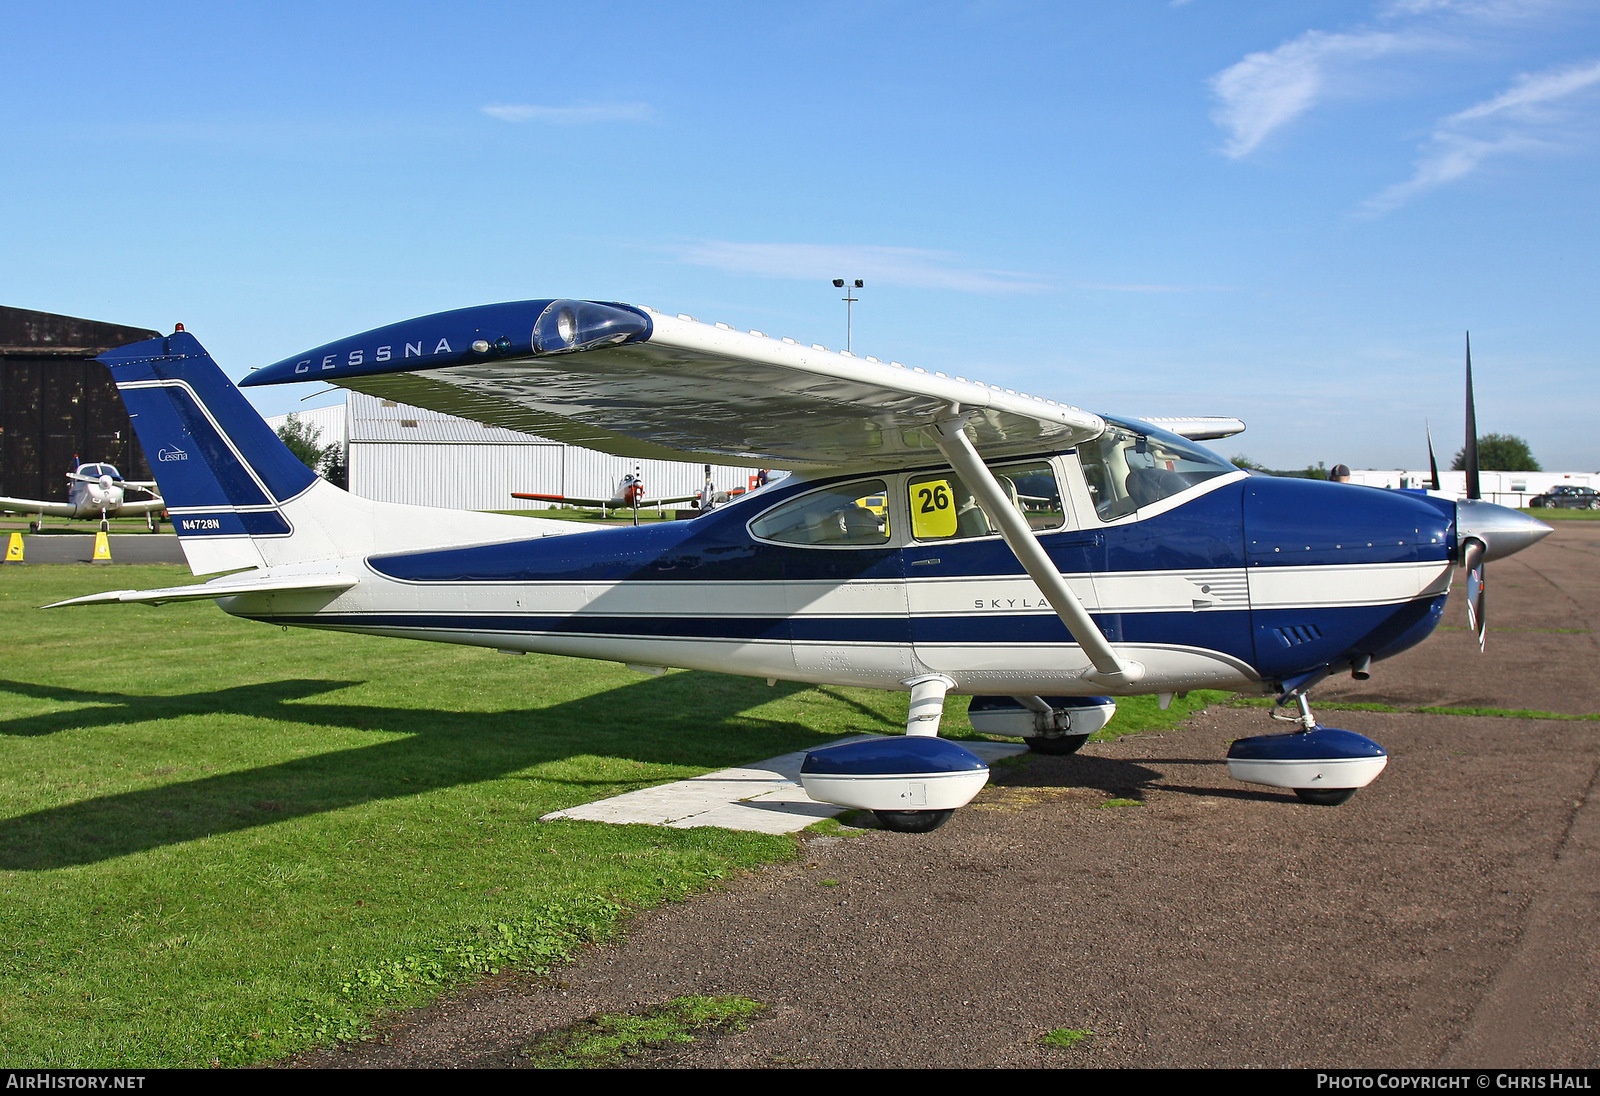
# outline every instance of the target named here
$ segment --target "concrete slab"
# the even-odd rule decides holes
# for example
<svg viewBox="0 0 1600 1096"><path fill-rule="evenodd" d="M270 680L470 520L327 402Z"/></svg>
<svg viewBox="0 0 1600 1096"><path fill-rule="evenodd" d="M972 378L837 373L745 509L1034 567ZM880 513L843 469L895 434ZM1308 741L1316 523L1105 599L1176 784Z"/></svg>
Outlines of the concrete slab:
<svg viewBox="0 0 1600 1096"><path fill-rule="evenodd" d="M798 751L762 761L617 796L547 814L542 820L573 819L623 824L649 824L680 828L707 826L775 834L797 832L821 819L843 814L846 808L811 801L799 784L799 773L807 751ZM1027 751L1022 744L964 741L960 743L992 765L997 759ZM880 736L858 735L840 741L856 741Z"/></svg>

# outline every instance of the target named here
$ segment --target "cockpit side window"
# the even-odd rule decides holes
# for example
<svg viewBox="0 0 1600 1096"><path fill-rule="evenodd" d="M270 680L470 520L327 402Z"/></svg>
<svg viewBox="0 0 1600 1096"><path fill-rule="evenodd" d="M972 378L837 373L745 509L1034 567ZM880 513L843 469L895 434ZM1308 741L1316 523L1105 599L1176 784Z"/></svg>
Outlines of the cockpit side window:
<svg viewBox="0 0 1600 1096"><path fill-rule="evenodd" d="M890 525L887 505L887 486L883 480L868 480L827 487L792 499L759 516L750 523L750 532L755 537L794 545L848 547L886 545L890 537Z"/></svg>
<svg viewBox="0 0 1600 1096"><path fill-rule="evenodd" d="M913 477L907 483L907 495L912 517L912 536L920 541L958 539L998 534L999 526L983 508L965 482L950 469ZM1037 532L1062 526L1064 515L1060 490L1051 466L1044 462L994 467L992 472L1014 506Z"/></svg>
<svg viewBox="0 0 1600 1096"><path fill-rule="evenodd" d="M1206 480L1235 471L1234 467L1204 448L1178 436L1148 426L1123 423L1108 419L1106 431L1098 438L1079 445L1078 454L1099 520L1108 521L1131 514Z"/></svg>

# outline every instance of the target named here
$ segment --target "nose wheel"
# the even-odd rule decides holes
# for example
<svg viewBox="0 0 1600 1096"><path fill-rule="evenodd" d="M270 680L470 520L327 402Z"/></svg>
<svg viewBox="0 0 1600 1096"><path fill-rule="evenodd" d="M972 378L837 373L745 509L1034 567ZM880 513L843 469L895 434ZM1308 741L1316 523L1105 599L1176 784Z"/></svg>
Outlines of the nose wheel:
<svg viewBox="0 0 1600 1096"><path fill-rule="evenodd" d="M1292 790L1301 802L1321 806L1336 806L1349 800L1358 789L1372 782L1385 767L1389 757L1379 744L1355 732L1320 726L1312 715L1306 695L1299 693L1294 696L1300 713L1290 717L1273 712L1273 717L1299 723L1300 729L1292 733L1257 736L1234 741L1227 754L1230 774L1238 780Z"/></svg>
<svg viewBox="0 0 1600 1096"><path fill-rule="evenodd" d="M1350 799L1358 789L1354 788L1333 789L1295 788L1294 792L1301 801L1309 804L1323 806L1336 806L1342 804Z"/></svg>

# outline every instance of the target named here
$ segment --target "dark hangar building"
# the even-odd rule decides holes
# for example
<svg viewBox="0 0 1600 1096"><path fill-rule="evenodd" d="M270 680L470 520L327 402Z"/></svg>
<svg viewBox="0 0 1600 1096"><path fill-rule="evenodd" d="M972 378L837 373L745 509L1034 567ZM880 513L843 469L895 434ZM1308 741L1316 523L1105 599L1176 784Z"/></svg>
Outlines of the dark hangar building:
<svg viewBox="0 0 1600 1096"><path fill-rule="evenodd" d="M129 416L106 367L93 360L100 352L160 335L156 331L10 307L0 306L0 495L46 500L65 499L64 474L75 469L75 460L113 463L127 479L153 479L146 459L130 427Z"/></svg>

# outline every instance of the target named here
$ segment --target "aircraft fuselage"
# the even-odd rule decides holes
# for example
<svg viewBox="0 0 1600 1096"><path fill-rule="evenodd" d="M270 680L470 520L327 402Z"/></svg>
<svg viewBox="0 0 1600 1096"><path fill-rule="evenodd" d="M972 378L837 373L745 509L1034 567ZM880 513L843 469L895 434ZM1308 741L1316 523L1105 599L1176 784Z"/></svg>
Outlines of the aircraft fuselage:
<svg viewBox="0 0 1600 1096"><path fill-rule="evenodd" d="M470 546L374 555L341 563L361 581L331 600L308 594L240 597L219 602L232 613L272 622L575 656L814 682L894 688L923 673L943 673L964 693L1093 695L1107 690L1086 678L1090 661L996 533L930 543L913 535L916 483L927 469L789 481L691 520ZM1449 587L1455 538L1453 505L1419 496L1329 483L1230 474L1110 521L1099 520L1072 451L1048 457L1063 487L1061 528L1038 534L1042 545L1108 639L1147 668L1137 693L1207 688L1274 690L1300 675L1386 657L1423 640L1438 621ZM881 487L887 544L813 547L774 541L752 532L756 518L818 488L853 490Z"/></svg>

